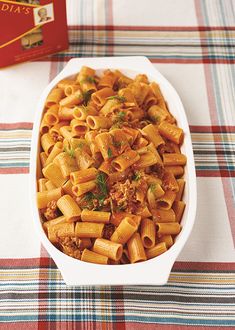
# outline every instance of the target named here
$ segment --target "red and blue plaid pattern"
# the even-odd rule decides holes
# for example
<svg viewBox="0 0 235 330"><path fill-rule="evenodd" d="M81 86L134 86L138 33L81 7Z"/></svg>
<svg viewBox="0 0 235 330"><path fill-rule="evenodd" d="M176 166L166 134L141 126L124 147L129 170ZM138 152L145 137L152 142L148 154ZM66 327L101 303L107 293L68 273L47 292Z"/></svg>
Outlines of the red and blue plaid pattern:
<svg viewBox="0 0 235 330"><path fill-rule="evenodd" d="M189 253L181 256L174 266L167 285L163 286L127 286L67 287L53 261L42 248L39 256L31 258L4 258L8 248L0 253L0 329L115 329L137 330L170 329L211 329L220 328L233 329L235 325L235 262L234 252L235 236L234 180L235 174L235 118L234 77L235 49L234 2L230 0L190 0L198 24L183 26L186 12L182 12L182 26L171 25L167 20L168 25L147 25L148 17L140 17L139 21L140 25L129 24L128 16L140 6L147 6L149 2L141 3L136 1L136 9L127 2L114 0L89 1L70 2L68 16L74 17L73 6L78 12L79 21L74 26L74 19L69 26L70 48L65 52L53 55L42 60L50 63L49 80L54 77L71 57L145 55L173 81L180 75L182 80L176 87L191 85L191 95L197 95L198 103L188 110L199 188L199 208L195 228L188 245ZM0 173L3 179L9 174L16 180L22 175L27 177L29 166L30 136L33 124L31 120L16 123L11 117L11 122L3 121L0 125ZM203 213L202 208L206 208L211 204L219 212L223 206L223 213L217 217L225 227L214 223L208 232L204 233L204 224L211 220L203 215L211 213L213 209ZM222 205L210 203L211 196L207 192L213 192L214 187L218 187L218 200ZM149 12L158 10L158 6L168 6L169 1L156 0L156 8L150 8ZM227 232L228 241L221 245L219 230ZM186 88L182 93L184 104L192 104L195 100L187 99ZM125 25L115 23L119 15L127 16ZM98 19L94 19L89 11L93 6L97 7ZM10 216L5 211L3 221L12 222ZM202 84L193 84L196 78L190 72L198 73L198 81ZM206 103L199 102L200 94L206 95ZM5 76L0 74L0 79L4 83ZM186 262L188 255L193 262ZM1 109L3 119L3 113L10 109ZM185 85L184 73L188 80ZM9 236L9 245L13 238ZM184 3L179 1L179 7Z"/></svg>

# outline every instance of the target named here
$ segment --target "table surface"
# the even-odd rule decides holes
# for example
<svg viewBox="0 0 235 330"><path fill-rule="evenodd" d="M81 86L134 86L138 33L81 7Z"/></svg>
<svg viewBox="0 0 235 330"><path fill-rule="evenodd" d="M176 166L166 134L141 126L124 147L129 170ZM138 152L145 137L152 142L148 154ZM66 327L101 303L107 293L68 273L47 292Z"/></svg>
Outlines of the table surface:
<svg viewBox="0 0 235 330"><path fill-rule="evenodd" d="M224 326L232 329L235 325L235 252L234 248L235 238L234 182L235 172L235 48L235 2L231 0L142 0L69 0L67 9L70 45L67 51L36 61L0 70L0 184L1 188L0 273L0 329L10 329L151 329L218 328ZM43 89L71 57L114 56L119 55L146 55L156 67L175 87L183 101L190 126L196 165L198 193L198 205L195 225L188 241L173 268L167 286L66 287L56 266L40 244L33 227L29 204L29 162L30 142L36 103Z"/></svg>

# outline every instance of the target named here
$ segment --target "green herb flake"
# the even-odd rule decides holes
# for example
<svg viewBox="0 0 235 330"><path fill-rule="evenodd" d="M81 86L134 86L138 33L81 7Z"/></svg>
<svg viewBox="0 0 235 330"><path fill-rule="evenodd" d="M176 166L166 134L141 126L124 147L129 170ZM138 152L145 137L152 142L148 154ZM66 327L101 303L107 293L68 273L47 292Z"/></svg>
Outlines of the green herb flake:
<svg viewBox="0 0 235 330"><path fill-rule="evenodd" d="M111 148L109 147L107 151L108 155L108 158L112 158L113 156L113 154Z"/></svg>
<svg viewBox="0 0 235 330"><path fill-rule="evenodd" d="M79 142L76 147L77 148L81 150L81 148L82 150L85 145L85 143L83 142Z"/></svg>
<svg viewBox="0 0 235 330"><path fill-rule="evenodd" d="M113 144L112 142L113 146L118 147L120 147L123 143L124 145L124 141L116 141L114 138L113 140Z"/></svg>
<svg viewBox="0 0 235 330"><path fill-rule="evenodd" d="M66 149L68 148L64 147L64 152L66 152L71 158L75 158L75 150L71 148L72 149Z"/></svg>
<svg viewBox="0 0 235 330"><path fill-rule="evenodd" d="M110 131L111 131L115 129L116 129L122 128L121 122L116 122L111 126Z"/></svg>
<svg viewBox="0 0 235 330"><path fill-rule="evenodd" d="M104 197L106 197L108 193L108 190L106 182L106 177L105 173L101 172L98 172L98 173L96 177L96 184L98 188L102 195L104 195Z"/></svg>
<svg viewBox="0 0 235 330"><path fill-rule="evenodd" d="M154 192L156 188L156 184L155 183L151 183L149 187L150 191L153 192Z"/></svg>
<svg viewBox="0 0 235 330"><path fill-rule="evenodd" d="M86 91L88 92L83 92L83 98L84 106L88 106L87 105L91 98L92 91Z"/></svg>
<svg viewBox="0 0 235 330"><path fill-rule="evenodd" d="M161 122L160 121L160 116L155 115L154 117L153 115L153 119L155 123Z"/></svg>
<svg viewBox="0 0 235 330"><path fill-rule="evenodd" d="M123 111L119 111L121 112L118 112L117 116L119 120L124 120L124 119L126 115L127 114Z"/></svg>
<svg viewBox="0 0 235 330"><path fill-rule="evenodd" d="M107 100L117 100L122 103L126 102L126 98L122 96L115 95L113 96L107 97Z"/></svg>
<svg viewBox="0 0 235 330"><path fill-rule="evenodd" d="M141 173L139 172L135 172L132 178L133 181L139 181L141 177Z"/></svg>

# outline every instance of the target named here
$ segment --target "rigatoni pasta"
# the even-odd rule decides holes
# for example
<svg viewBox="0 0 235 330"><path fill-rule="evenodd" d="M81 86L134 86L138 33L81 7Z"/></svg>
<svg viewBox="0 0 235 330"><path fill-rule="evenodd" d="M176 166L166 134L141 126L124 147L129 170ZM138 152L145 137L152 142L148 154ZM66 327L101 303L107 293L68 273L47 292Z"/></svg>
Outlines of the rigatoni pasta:
<svg viewBox="0 0 235 330"><path fill-rule="evenodd" d="M149 81L147 75L139 74L133 79L126 76L120 71L105 70L102 75L97 75L94 69L84 66L76 76L60 81L47 97L40 128L40 144L37 173L38 185L37 202L44 230L50 242L67 255L85 262L112 265L136 263L157 257L166 251L174 244L175 238L181 231L181 221L185 207L184 194L185 181L183 177L187 158L181 151L184 133L169 110L159 85Z"/></svg>

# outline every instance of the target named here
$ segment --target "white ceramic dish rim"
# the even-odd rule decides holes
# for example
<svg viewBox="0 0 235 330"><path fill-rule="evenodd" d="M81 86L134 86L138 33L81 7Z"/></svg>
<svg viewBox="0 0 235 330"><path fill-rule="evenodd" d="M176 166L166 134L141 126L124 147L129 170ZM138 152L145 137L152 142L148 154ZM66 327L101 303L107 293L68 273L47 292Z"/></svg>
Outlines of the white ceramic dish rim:
<svg viewBox="0 0 235 330"><path fill-rule="evenodd" d="M38 103L34 124L31 144L30 165L30 195L33 219L36 229L42 243L57 265L67 285L138 285L142 284L147 285L164 285L167 281L172 267L190 234L195 220L197 199L195 167L191 139L186 115L181 101L177 93L173 87L151 63L146 57L138 56L132 57L115 57L93 58L76 58L69 61L65 67L51 82L45 89L42 94ZM183 128L185 135L184 143L181 150L187 155L186 178L186 207L182 222L184 223L183 228L174 245L166 252L156 258L151 259L147 261L128 265L101 265L88 263L77 260L66 255L54 247L47 238L42 228L36 202L36 175L38 143L39 129L44 106L45 100L50 91L60 80L77 73L83 65L89 66L97 70L102 70L107 68L114 69L118 69L124 72L145 73L150 79L158 82L165 97L168 103L170 110L177 119L178 125Z"/></svg>

